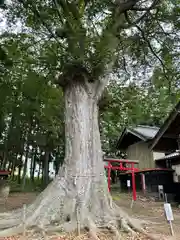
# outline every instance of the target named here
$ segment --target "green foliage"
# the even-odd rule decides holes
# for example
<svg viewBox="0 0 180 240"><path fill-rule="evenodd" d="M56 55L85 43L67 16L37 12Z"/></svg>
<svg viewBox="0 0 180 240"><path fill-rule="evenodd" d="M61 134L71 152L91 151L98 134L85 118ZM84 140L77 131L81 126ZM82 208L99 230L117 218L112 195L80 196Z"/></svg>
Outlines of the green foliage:
<svg viewBox="0 0 180 240"><path fill-rule="evenodd" d="M5 1L6 0L0 0L0 9L5 9L6 8Z"/></svg>
<svg viewBox="0 0 180 240"><path fill-rule="evenodd" d="M140 85L134 83L124 84L123 83L119 84L112 80L107 89L100 105L100 122L103 147L104 152L111 155L118 154L116 148L116 144L119 137L125 127L134 126L140 124L145 125L156 126L160 126L168 115L169 113L179 100L180 90L178 85L178 81L171 82L172 86L169 90L169 82L165 80L162 86L162 81L163 73L157 69L155 69L153 76L147 81Z"/></svg>
<svg viewBox="0 0 180 240"><path fill-rule="evenodd" d="M165 49L165 47L170 41L173 51L168 51L169 55L172 55L174 50L179 48L176 44L179 40L178 28L179 16L179 11L178 0L172 1L150 1L146 4L140 0L135 2L131 1L127 3L103 1L96 0L91 2L83 0L75 1L56 0L52 1L20 1L16 0L13 5L9 4L9 9L6 14L10 24L19 19L28 30L33 32L37 39L41 39L44 45L38 44L40 48L41 45L41 52L46 54L41 55L39 64L42 65L42 59L48 70L57 70L66 75L66 79L62 77L63 81L67 81L67 70L71 64L73 66L78 66L78 69L86 69L87 74L86 78L94 81L101 77L114 65L114 70L118 71L124 69L126 65L131 65L135 74L134 77L137 76L136 71L146 67L152 67L152 62L164 68L166 64L167 58L162 58L162 53ZM73 79L73 73L72 70L69 77ZM128 71L123 71L124 76Z"/></svg>
<svg viewBox="0 0 180 240"><path fill-rule="evenodd" d="M64 146L64 139L62 132L64 128L63 121L63 96L62 91L53 84L54 76L49 72L43 70L43 63L41 69L38 65L41 59L39 55L37 55L36 49L32 48L32 44L36 42L33 35L29 34L15 34L3 33L1 41L2 45L6 47L6 55L0 54L5 58L1 58L5 67L0 80L0 114L0 135L1 149L0 153L1 163L1 168L9 168L13 171L23 166L22 156L29 156L33 162L34 149L38 150L35 159L35 166L45 160L40 157L43 151L51 151L54 157L62 154L59 149L59 145ZM14 64L10 67L4 64L6 59L11 59ZM34 148L27 152L27 146L30 146ZM58 159L52 158L48 160L58 162Z"/></svg>
<svg viewBox="0 0 180 240"><path fill-rule="evenodd" d="M42 186L42 180L40 179L35 178L33 183L30 178L27 178L26 180L26 184L24 190L24 192L37 192L37 193L41 192L43 187ZM21 186L17 181L17 179L13 179L15 180L10 180L9 182L12 194L14 191L14 193L17 192L21 192L22 190Z"/></svg>
<svg viewBox="0 0 180 240"><path fill-rule="evenodd" d="M61 0L45 1L40 0L36 1L31 0L25 1L16 0L7 4L2 13L7 22L7 27L1 35L0 57L0 156L2 161L1 168L5 167L20 169L25 166L23 156L31 159L31 163L45 168L45 153L49 155L48 163L54 161L56 172L63 161L64 155L64 109L63 90L54 85L56 75L60 72L62 86L67 80L74 81L78 77L92 82L102 80L105 74L113 73L112 78L117 79L109 84L100 103L100 126L104 152L108 154L115 152L115 144L123 127L129 125L143 124L160 125L180 96L179 85L179 20L180 14L178 0L161 1L149 8L151 1L145 4L140 0L133 3L127 9L126 4L104 0L88 1L84 0L72 1ZM1 1L0 6L4 6Z"/></svg>

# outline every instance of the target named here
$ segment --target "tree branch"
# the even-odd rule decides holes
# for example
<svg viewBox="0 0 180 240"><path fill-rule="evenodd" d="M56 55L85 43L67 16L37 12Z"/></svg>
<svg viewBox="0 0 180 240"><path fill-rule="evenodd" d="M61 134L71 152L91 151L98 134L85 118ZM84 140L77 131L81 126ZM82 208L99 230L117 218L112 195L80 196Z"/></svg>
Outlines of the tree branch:
<svg viewBox="0 0 180 240"><path fill-rule="evenodd" d="M166 74L166 67L163 62L163 61L157 54L154 50L153 47L152 47L150 42L145 35L144 31L136 24L135 25L135 26L139 31L140 32L143 39L147 44L151 52L159 61L162 66L164 74L166 78L167 80L168 78ZM131 22L129 18L127 12L126 15L126 19L129 24L131 24Z"/></svg>
<svg viewBox="0 0 180 240"><path fill-rule="evenodd" d="M54 4L57 9L57 11L59 18L61 22L62 23L63 23L62 16L62 15L59 9L59 5L57 1L58 0L53 0Z"/></svg>
<svg viewBox="0 0 180 240"><path fill-rule="evenodd" d="M110 78L110 74L112 70L114 62L113 60L112 62L108 64L105 72L101 78L96 81L95 80L94 87L94 97L97 101L98 100L100 99L105 88L108 83Z"/></svg>
<svg viewBox="0 0 180 240"><path fill-rule="evenodd" d="M100 99L105 88L108 83L110 78L109 79L109 74L105 74L107 75L103 75L106 77L100 79L96 81L95 80L94 87L95 88L94 91L95 89L94 93L94 97L98 102L99 100Z"/></svg>
<svg viewBox="0 0 180 240"><path fill-rule="evenodd" d="M137 7L133 7L129 10L136 11L148 11L149 8L141 8Z"/></svg>
<svg viewBox="0 0 180 240"><path fill-rule="evenodd" d="M42 18L39 12L36 8L37 7L32 5L34 4L30 5L33 7L31 9L29 6L29 8L32 12L33 13L37 16L39 20L46 29L50 34L61 46L62 47L65 49L65 48L62 44L58 39L56 35L55 35L50 27L46 23ZM18 0L20 4L21 3L25 9L28 8L28 3L26 6L26 2L25 4L24 0Z"/></svg>
<svg viewBox="0 0 180 240"><path fill-rule="evenodd" d="M136 28L141 32L142 37L147 44L152 54L158 59L161 64L163 68L164 74L165 72L165 70L166 68L162 60L157 54L154 50L152 46L151 45L150 41L146 38L144 31L137 25L136 24Z"/></svg>
<svg viewBox="0 0 180 240"><path fill-rule="evenodd" d="M115 7L116 5L119 9L118 12L119 14L124 13L124 12L129 10L134 7L137 2L139 2L139 0L131 0L124 2L121 3L120 0L116 0L115 3Z"/></svg>
<svg viewBox="0 0 180 240"><path fill-rule="evenodd" d="M128 28L137 24L140 22L149 14L152 9L154 9L157 4L158 4L159 0L154 0L150 7L149 8L145 8L145 10L141 10L146 12L140 17L133 22L129 21L128 22L129 24L124 28ZM125 16L125 17L127 21L127 11L124 12ZM134 10L134 8L133 8L129 10Z"/></svg>

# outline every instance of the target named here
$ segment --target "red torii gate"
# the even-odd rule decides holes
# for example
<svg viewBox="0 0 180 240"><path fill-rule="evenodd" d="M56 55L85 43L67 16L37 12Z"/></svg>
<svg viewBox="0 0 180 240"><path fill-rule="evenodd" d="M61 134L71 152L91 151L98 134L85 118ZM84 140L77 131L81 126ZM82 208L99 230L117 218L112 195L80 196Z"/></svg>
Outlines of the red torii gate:
<svg viewBox="0 0 180 240"><path fill-rule="evenodd" d="M135 176L135 172L138 171L139 171L139 169L134 167L135 164L138 164L138 161L129 160L123 159L111 159L105 158L104 161L108 162L108 165L103 166L107 169L108 169L108 189L110 192L110 186L111 182L110 178L111 174L111 170L128 171L132 174L132 185L133 195L133 199L135 202L136 198L136 191ZM119 166L112 166L111 162L112 163L119 163ZM126 163L126 167L123 166L123 163Z"/></svg>

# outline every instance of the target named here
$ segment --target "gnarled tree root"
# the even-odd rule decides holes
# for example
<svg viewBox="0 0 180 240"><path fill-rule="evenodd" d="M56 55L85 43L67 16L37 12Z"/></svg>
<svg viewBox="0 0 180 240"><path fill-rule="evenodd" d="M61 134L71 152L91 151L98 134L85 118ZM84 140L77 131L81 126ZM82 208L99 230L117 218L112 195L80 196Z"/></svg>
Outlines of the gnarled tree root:
<svg viewBox="0 0 180 240"><path fill-rule="evenodd" d="M50 220L49 216L53 213L48 207L53 198L54 205L59 207L59 200L52 193L51 188L45 196L40 196L40 199L28 207L27 210L26 229L31 228L35 231L39 228L39 232L43 232L44 228L46 233L51 232L63 231L67 232L71 232L76 231L80 234L80 230L87 229L92 240L99 240L98 236L98 232L103 229L107 229L114 234L115 240L121 239L120 231L124 231L133 235L136 235L137 232L146 235L149 239L154 240L160 240L155 236L148 234L143 228L143 224L145 222L138 219L134 219L130 217L118 206L111 201L111 205L110 203L111 197L105 192L96 192L98 193L92 196L94 203L92 207L91 203L88 197L85 195L83 204L78 205L79 200L72 197L70 198L68 194L61 195L61 200L63 199L63 209L62 217L59 208L58 211L58 215L56 212L54 221L43 222L43 220ZM0 221L0 237L7 237L17 235L23 233L24 227L23 223L21 220L22 215L20 210L13 212L11 216L10 213L3 215L5 219L2 218ZM47 219L47 213L48 209L50 211ZM42 214L42 218L39 218L39 213ZM67 206L69 200L71 207ZM69 213L69 217L68 222L66 218ZM90 187L87 188L90 192ZM63 220L63 214L65 218ZM56 225L52 224L56 222Z"/></svg>
<svg viewBox="0 0 180 240"><path fill-rule="evenodd" d="M124 231L131 234L135 236L138 232L146 236L151 240L159 240L159 237L157 237L153 235L147 233L140 224L140 221L127 217L129 218L122 218L118 220L113 221L101 226L95 224L95 222L91 219L93 218L86 218L85 224L81 224L81 228L88 230L89 235L90 239L95 240L99 240L98 233L102 231L102 229L107 229L114 235L114 239L117 240L121 239L121 236L120 231ZM35 227L31 226L36 231L39 229L43 230L43 228L46 229L46 233L61 231L68 231L73 231L77 230L76 227L76 222L69 222L69 223L61 225L55 226L50 225L46 226ZM23 224L20 224L20 225L10 228L5 229L1 231L0 232L0 237L14 236L19 234L23 232ZM72 227L68 228L67 224ZM119 227L120 224L120 229Z"/></svg>
<svg viewBox="0 0 180 240"><path fill-rule="evenodd" d="M104 184L104 176L99 174L98 173L99 179L96 183L90 175L83 179L77 175L76 178L71 179L67 176L60 179L56 178L47 188L47 189L40 194L33 204L26 208L26 229L32 228L36 231L38 227L40 232L44 232L42 230L44 227L46 233L58 230L68 232L77 231L80 235L80 230L87 229L92 240L99 240L98 236L98 232L103 229L109 229L114 235L116 240L120 238L120 230L134 235L138 232L148 236L149 239L156 240L157 238L146 233L143 228L142 221L131 218L118 206L112 202L112 199L107 189ZM11 213L5 213L0 215L1 219L0 220L0 237L7 237L23 233L24 227L22 220L22 210L18 210ZM58 226L53 225L54 221Z"/></svg>

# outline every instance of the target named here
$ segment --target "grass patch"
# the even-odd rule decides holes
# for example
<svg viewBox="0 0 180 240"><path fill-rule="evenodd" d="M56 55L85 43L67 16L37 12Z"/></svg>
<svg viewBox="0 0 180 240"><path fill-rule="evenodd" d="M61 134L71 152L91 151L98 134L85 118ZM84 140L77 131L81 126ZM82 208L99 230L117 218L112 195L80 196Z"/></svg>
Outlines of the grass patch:
<svg viewBox="0 0 180 240"><path fill-rule="evenodd" d="M13 179L9 179L10 189L11 187L11 192L41 192L45 187L42 182L42 179L35 178L33 182L30 178L26 178L25 185L24 189L22 189L22 182L20 185L16 179L12 180Z"/></svg>

